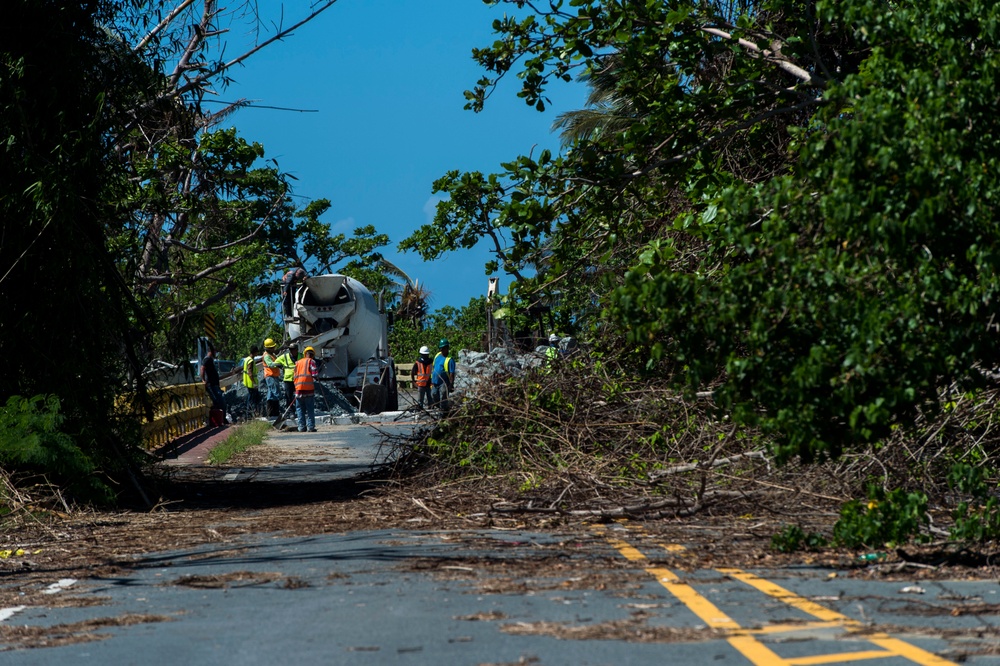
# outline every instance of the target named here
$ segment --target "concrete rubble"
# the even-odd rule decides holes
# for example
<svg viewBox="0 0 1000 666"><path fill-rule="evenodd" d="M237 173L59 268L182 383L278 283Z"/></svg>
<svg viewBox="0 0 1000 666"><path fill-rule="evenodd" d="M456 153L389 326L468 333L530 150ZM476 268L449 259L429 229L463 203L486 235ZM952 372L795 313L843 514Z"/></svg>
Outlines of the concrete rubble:
<svg viewBox="0 0 1000 666"><path fill-rule="evenodd" d="M501 376L520 377L527 369L540 367L547 362L547 345L537 346L533 352L518 353L506 348L497 348L487 353L464 350L459 351L457 359L455 396L469 395L473 392L477 383L486 377ZM565 337L560 340L559 349L561 355L567 355L577 349L577 343L573 337Z"/></svg>

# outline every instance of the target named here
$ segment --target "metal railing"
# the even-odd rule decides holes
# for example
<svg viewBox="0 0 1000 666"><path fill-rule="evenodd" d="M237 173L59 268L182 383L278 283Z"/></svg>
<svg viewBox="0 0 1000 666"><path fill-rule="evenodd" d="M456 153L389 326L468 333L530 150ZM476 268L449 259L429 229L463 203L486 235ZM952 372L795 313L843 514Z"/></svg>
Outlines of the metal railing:
<svg viewBox="0 0 1000 666"><path fill-rule="evenodd" d="M155 449L163 446L178 438L191 433L205 426L211 403L202 383L192 383L149 389L149 397L153 405L153 419L143 423L142 427L144 447L148 449Z"/></svg>

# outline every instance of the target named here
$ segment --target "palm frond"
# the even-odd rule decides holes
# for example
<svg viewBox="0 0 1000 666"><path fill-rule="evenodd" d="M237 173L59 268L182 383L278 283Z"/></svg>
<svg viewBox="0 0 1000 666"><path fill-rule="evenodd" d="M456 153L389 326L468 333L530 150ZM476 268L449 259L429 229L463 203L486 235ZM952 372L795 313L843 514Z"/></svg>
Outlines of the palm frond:
<svg viewBox="0 0 1000 666"><path fill-rule="evenodd" d="M400 291L404 286L416 284L414 280L413 280L400 268L387 259L383 257L379 261L384 273L391 277L393 277L403 281L401 284L397 282Z"/></svg>

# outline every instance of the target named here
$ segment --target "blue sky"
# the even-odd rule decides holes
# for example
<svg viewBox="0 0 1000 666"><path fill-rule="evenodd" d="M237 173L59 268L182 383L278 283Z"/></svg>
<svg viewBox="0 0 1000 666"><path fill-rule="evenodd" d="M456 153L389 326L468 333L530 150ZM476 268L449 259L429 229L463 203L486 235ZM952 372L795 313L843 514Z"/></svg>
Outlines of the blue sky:
<svg viewBox="0 0 1000 666"><path fill-rule="evenodd" d="M472 251L451 254L436 262L425 262L415 253L397 253L394 245L433 216L432 182L450 170L500 172L500 163L544 147L558 152L558 137L549 130L557 113L583 107L586 90L579 84L559 85L550 90L551 108L540 114L516 97L517 81L512 78L488 101L486 110L478 114L463 109L464 95L484 73L471 58L471 49L493 43L492 22L506 7L489 8L477 0L341 0L293 36L260 51L232 74L237 82L218 96L225 101L243 97L261 105L317 110L310 114L250 107L239 111L230 120L246 139L263 143L268 158L276 159L280 168L298 178L294 185L299 205L310 199L328 198L333 205L323 218L338 234L369 223L390 236L391 245L383 250L386 257L431 290L431 310L445 305L464 306L472 297L486 294L487 280L483 264L490 258L485 242ZM303 16L305 1L285 4L286 26ZM236 55L235 48L251 39L235 27L229 37L228 58ZM259 0L261 16L280 17L281 2ZM500 275L501 292L506 292L510 278Z"/></svg>

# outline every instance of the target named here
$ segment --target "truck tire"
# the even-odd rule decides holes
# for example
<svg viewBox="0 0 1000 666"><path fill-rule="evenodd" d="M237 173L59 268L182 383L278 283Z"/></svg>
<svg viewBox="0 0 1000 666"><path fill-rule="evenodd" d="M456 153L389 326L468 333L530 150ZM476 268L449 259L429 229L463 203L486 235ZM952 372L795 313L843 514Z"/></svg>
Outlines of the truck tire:
<svg viewBox="0 0 1000 666"><path fill-rule="evenodd" d="M386 387L380 384L371 383L364 386L361 393L360 411L367 414L377 414L384 411L386 402L387 394Z"/></svg>
<svg viewBox="0 0 1000 666"><path fill-rule="evenodd" d="M398 396L398 388L395 381L393 381L387 395L386 407L386 411L398 411L399 407Z"/></svg>
<svg viewBox="0 0 1000 666"><path fill-rule="evenodd" d="M394 366L390 365L382 370L380 383L387 388L385 411L398 411L398 387L395 376L394 370Z"/></svg>

